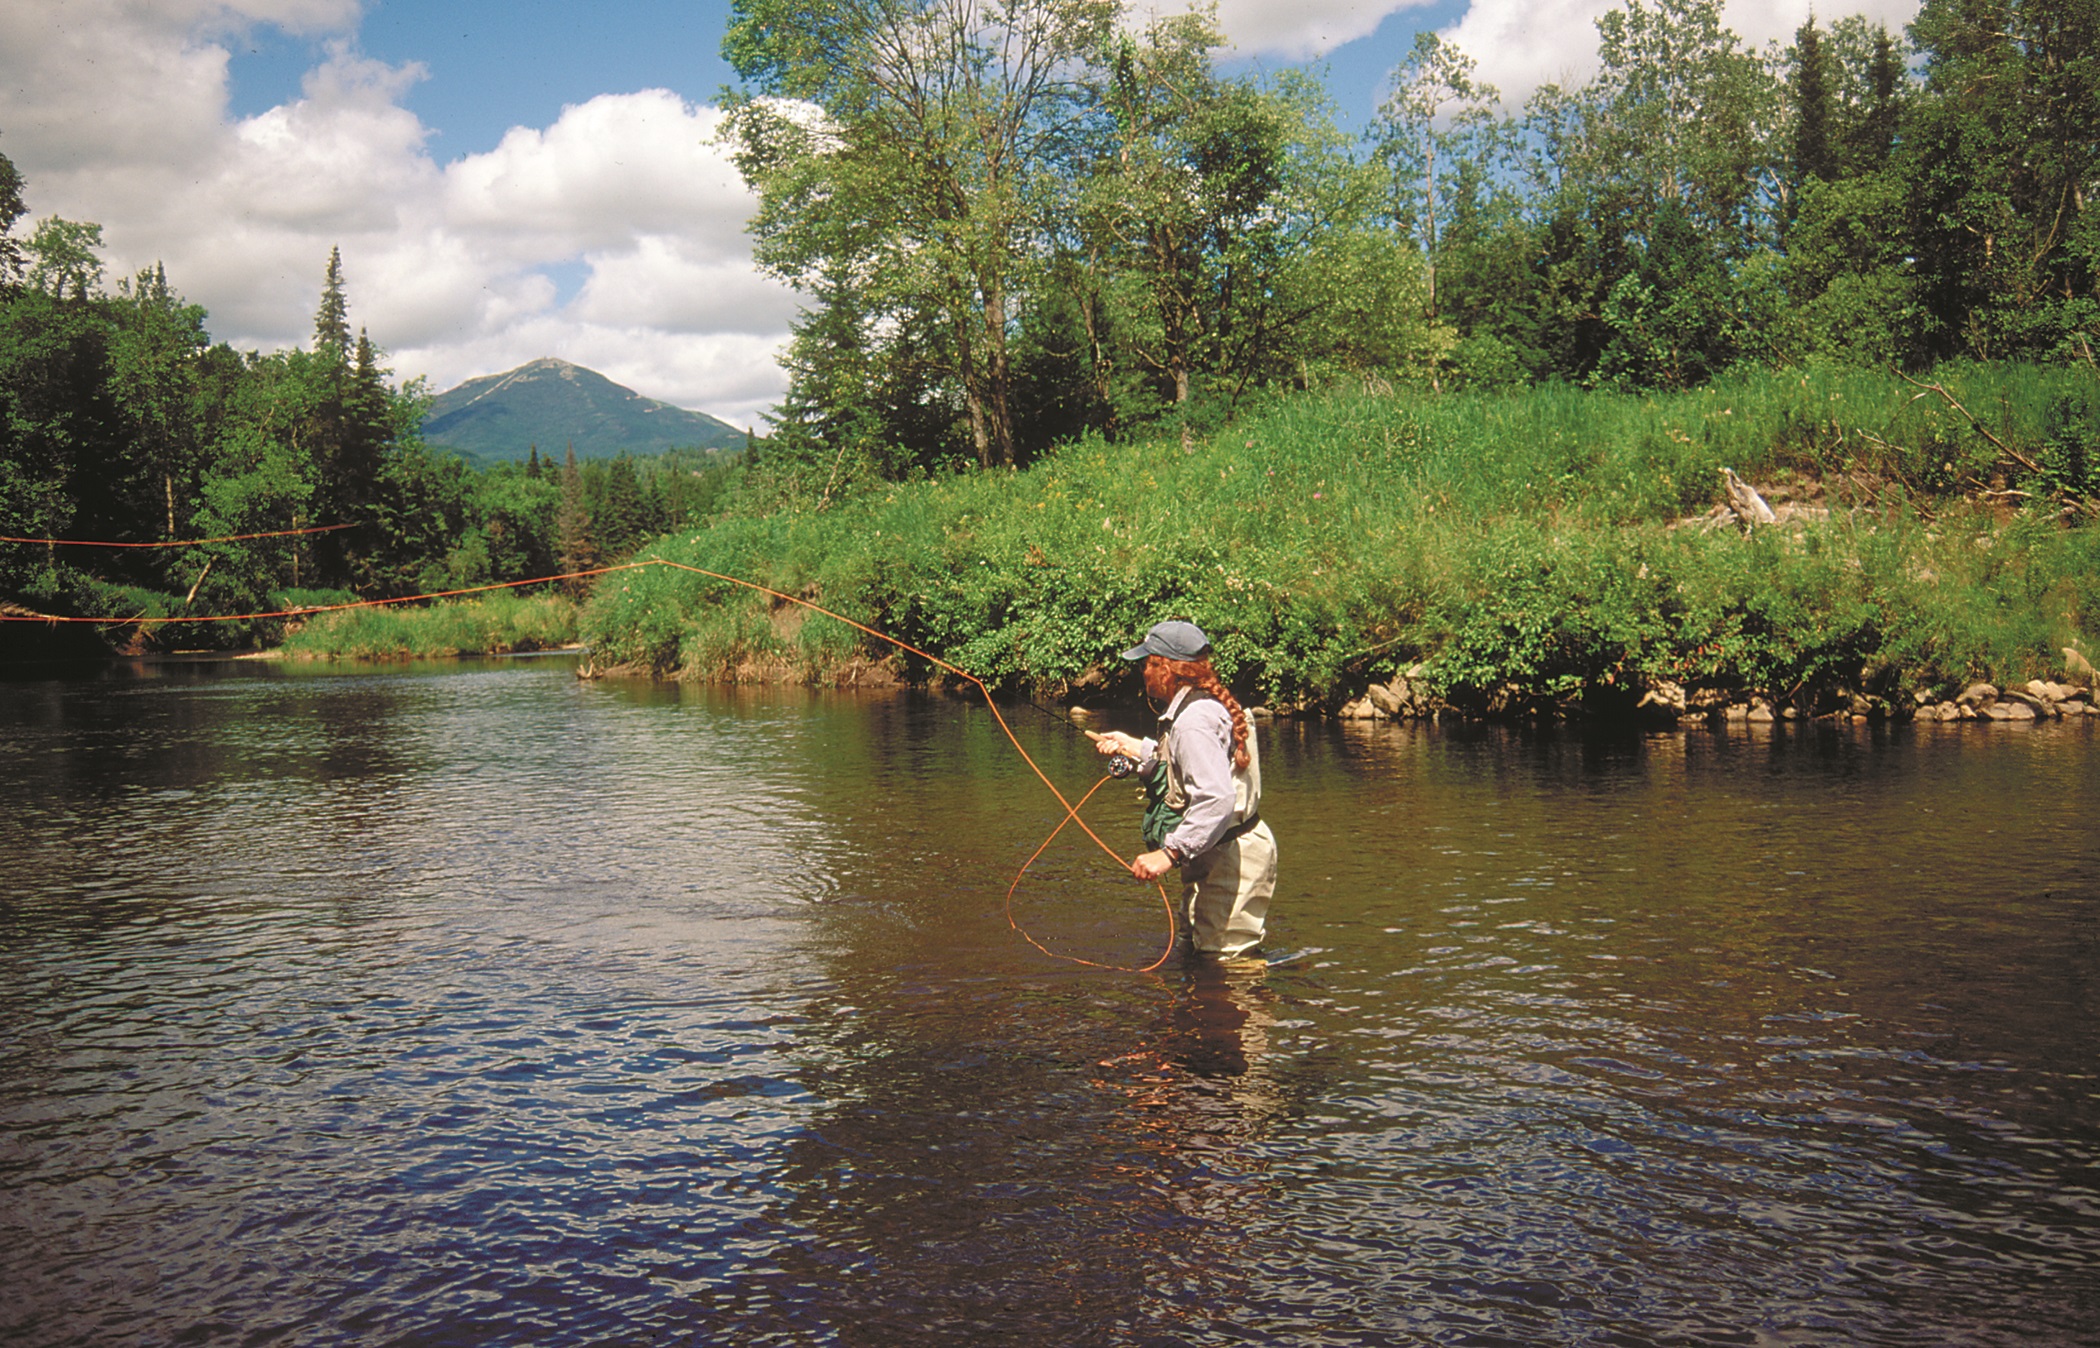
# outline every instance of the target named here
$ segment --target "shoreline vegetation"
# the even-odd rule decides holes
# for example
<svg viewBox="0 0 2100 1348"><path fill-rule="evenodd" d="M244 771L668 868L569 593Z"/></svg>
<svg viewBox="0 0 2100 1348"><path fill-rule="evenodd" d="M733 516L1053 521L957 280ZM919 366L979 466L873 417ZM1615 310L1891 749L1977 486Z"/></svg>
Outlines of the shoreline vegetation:
<svg viewBox="0 0 2100 1348"><path fill-rule="evenodd" d="M1220 669L1242 697L1279 715L1549 720L2013 719L2086 712L2100 615L2100 538L2087 485L2100 444L2100 383L2080 368L1995 363L1944 366L1926 382L1891 372L1822 368L1733 373L1691 392L1635 394L1543 387L1516 392L1302 394L1280 399L1210 437L1114 445L1083 438L1014 473L944 475L795 504L762 465L750 467L706 526L659 539L636 552L743 578L837 611L971 671L999 691L1085 703L1129 696L1114 654L1151 621L1182 615L1215 636ZM285 643L290 654L421 654L586 643L586 674L626 673L685 680L934 683L937 669L805 609L669 567L609 574L578 607L555 595L324 615ZM1729 473L1757 489L1772 518L1754 525L1725 503Z"/></svg>
<svg viewBox="0 0 2100 1348"><path fill-rule="evenodd" d="M741 450L590 459L528 439L526 463L471 464L422 440L428 398L351 319L349 274L330 250L307 349L233 351L156 265L104 287L99 224L29 216L22 175L0 154L0 593L11 658L100 628L131 653L283 643L291 653L377 656L589 646L586 668L673 678L935 683L938 668L801 608L651 561L706 568L843 613L1011 694L1089 703L1136 696L1116 653L1163 616L1198 621L1243 701L1279 714L1596 720L2050 715L2088 706L2100 609L2100 45L2093 4L1923 2L1900 34L1856 14L1757 47L1727 27L1719 0L1621 0L1597 18L1597 64L1580 80L1505 99L1460 47L1426 30L1399 56L1377 115L1352 134L1316 79L1219 65L1214 13L1144 17L1080 0L894 8L747 0L725 25L721 142L757 205L746 223L756 270L796 290L779 399Z"/></svg>

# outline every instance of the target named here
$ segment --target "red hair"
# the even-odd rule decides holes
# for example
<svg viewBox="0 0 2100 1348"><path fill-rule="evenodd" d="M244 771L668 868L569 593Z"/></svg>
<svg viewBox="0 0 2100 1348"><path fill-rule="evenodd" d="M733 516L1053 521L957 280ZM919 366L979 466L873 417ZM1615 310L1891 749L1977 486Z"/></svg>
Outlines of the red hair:
<svg viewBox="0 0 2100 1348"><path fill-rule="evenodd" d="M1189 686L1218 700L1230 713L1233 726L1233 762L1236 769L1246 769L1252 760L1248 746L1250 727L1245 712L1217 675L1208 657L1191 660L1178 660L1155 655L1165 668L1176 686Z"/></svg>

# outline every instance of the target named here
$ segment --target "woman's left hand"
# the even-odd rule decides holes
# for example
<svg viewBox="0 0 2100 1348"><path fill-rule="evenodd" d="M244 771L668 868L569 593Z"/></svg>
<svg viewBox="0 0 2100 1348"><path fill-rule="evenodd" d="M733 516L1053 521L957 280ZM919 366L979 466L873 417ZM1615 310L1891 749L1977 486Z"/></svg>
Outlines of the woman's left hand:
<svg viewBox="0 0 2100 1348"><path fill-rule="evenodd" d="M1174 869L1174 863L1169 853L1162 849L1143 853L1136 857L1131 865L1131 873L1140 880L1148 881L1155 880Z"/></svg>

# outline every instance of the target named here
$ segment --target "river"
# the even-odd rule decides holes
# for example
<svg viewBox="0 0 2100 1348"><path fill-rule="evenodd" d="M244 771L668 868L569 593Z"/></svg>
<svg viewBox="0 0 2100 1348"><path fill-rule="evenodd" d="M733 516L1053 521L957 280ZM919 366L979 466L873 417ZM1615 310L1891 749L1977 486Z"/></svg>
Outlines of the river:
<svg viewBox="0 0 2100 1348"><path fill-rule="evenodd" d="M1284 855L1268 967L1111 972L1043 955L1008 923L1007 886L1063 813L978 702L923 695L691 688L576 679L566 660L419 666L157 665L0 686L0 1337L9 1344L2063 1344L2100 1341L2100 760L2094 722L1671 732L1598 739L1577 732L1263 721L1266 808ZM1046 948L1102 963L1149 964L1164 944L1162 904L1069 829L1021 881L1012 918ZM1019 704L1003 709L1032 757L1075 800L1099 774L1073 727ZM1085 814L1126 852L1137 812L1116 783Z"/></svg>

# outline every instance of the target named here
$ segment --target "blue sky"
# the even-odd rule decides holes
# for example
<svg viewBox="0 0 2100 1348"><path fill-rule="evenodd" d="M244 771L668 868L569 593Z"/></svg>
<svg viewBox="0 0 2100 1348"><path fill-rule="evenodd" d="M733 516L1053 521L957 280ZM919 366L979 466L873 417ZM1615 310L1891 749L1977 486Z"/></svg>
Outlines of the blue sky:
<svg viewBox="0 0 2100 1348"><path fill-rule="evenodd" d="M379 0L366 8L357 34L364 55L391 64L421 63L429 73L402 100L436 134L431 147L442 156L490 150L512 126L549 126L564 107L606 92L661 86L695 102L709 102L736 77L719 52L729 4L646 0L586 8L548 0L451 0L441 3ZM1388 72L1421 29L1446 27L1465 14L1469 0L1441 0L1387 14L1371 33L1319 54L1257 52L1227 57L1231 68L1298 66L1322 74L1346 123L1359 128L1373 115ZM298 96L304 74L325 57L328 38L259 25L230 45L232 113L255 116Z"/></svg>
<svg viewBox="0 0 2100 1348"><path fill-rule="evenodd" d="M366 8L356 33L363 54L391 65L421 63L429 72L402 100L435 134L431 149L445 158L492 149L512 126L544 127L553 124L565 105L580 104L600 94L658 87L672 90L691 102L710 102L735 75L719 54L730 5L713 1L637 0L588 5L564 0L379 0ZM328 35L295 35L273 26L257 26L231 47L232 113L250 117L299 96L302 77L325 57Z"/></svg>
<svg viewBox="0 0 2100 1348"><path fill-rule="evenodd" d="M329 249L341 248L353 321L389 352L398 375L426 377L433 391L551 354L590 367L649 395L752 426L785 387L776 359L798 306L795 295L753 270L743 226L753 203L715 139L717 92L734 78L719 56L728 0L13 0L0 0L0 148L25 175L30 213L102 223L110 282L159 260L177 289L209 309L214 336L243 348L272 349L306 342ZM1228 70L1303 66L1323 73L1345 127L1362 128L1417 30L1432 27L1462 47L1512 102L1546 79L1582 80L1594 65L1595 21L1615 0L1218 0ZM1812 0L1733 0L1726 17L1753 46L1792 33ZM1917 0L1824 0L1818 18L1863 11L1900 27Z"/></svg>

